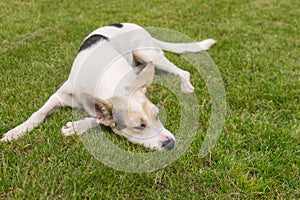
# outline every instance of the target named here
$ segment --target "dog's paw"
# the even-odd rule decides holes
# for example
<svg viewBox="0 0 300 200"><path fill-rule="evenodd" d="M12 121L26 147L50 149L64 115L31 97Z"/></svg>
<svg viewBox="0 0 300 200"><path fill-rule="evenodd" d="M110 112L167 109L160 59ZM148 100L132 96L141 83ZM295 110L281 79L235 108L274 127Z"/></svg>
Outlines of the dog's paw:
<svg viewBox="0 0 300 200"><path fill-rule="evenodd" d="M76 132L75 128L73 124L73 122L67 122L67 123L66 125L62 127L61 131L64 136L71 136L75 134L76 134Z"/></svg>
<svg viewBox="0 0 300 200"><path fill-rule="evenodd" d="M193 85L190 82L190 74L191 73L187 72L181 77L181 90L185 93L193 93L194 89Z"/></svg>
<svg viewBox="0 0 300 200"><path fill-rule="evenodd" d="M14 129L12 130L11 130L4 134L0 140L0 142L3 142L15 140L24 135L24 132L20 132Z"/></svg>
<svg viewBox="0 0 300 200"><path fill-rule="evenodd" d="M181 90L185 93L193 93L194 92L194 88L190 82L182 82L181 85Z"/></svg>

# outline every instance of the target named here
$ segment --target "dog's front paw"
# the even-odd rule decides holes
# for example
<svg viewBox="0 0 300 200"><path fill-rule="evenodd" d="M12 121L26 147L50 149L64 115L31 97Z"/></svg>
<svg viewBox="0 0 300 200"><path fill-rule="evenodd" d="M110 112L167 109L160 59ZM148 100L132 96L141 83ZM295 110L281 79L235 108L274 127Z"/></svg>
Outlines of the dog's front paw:
<svg viewBox="0 0 300 200"><path fill-rule="evenodd" d="M181 90L186 93L193 93L194 89L193 85L190 82L190 74L191 73L187 72L181 77Z"/></svg>
<svg viewBox="0 0 300 200"><path fill-rule="evenodd" d="M67 122L67 123L66 125L62 127L61 131L64 136L71 136L77 133L76 132L74 125L73 127L73 122Z"/></svg>
<svg viewBox="0 0 300 200"><path fill-rule="evenodd" d="M17 130L14 129L7 132L7 133L3 135L0 141L2 142L15 140L22 136L23 134L24 136L24 132L20 132Z"/></svg>

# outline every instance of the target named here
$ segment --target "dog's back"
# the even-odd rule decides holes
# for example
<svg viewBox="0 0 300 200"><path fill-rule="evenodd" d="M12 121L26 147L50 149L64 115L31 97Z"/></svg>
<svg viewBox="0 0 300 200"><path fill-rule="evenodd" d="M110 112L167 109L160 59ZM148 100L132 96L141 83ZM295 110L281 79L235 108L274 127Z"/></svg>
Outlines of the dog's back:
<svg viewBox="0 0 300 200"><path fill-rule="evenodd" d="M93 35L103 35L109 38L111 38L127 32L129 31L144 30L142 27L135 24L127 23L120 23L116 24L112 24L107 26L101 27L97 29L92 32L86 37L84 41Z"/></svg>

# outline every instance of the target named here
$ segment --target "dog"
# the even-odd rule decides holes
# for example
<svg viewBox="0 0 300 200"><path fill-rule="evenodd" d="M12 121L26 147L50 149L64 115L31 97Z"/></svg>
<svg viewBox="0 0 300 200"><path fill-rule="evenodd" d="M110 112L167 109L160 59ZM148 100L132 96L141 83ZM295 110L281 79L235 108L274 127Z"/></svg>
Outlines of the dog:
<svg viewBox="0 0 300 200"><path fill-rule="evenodd" d="M77 55L73 63L71 71L68 79L48 100L39 110L34 113L23 123L4 134L1 141L9 141L17 139L33 129L43 122L46 117L57 108L65 106L83 109L90 116L77 121L67 123L61 130L63 135L68 136L76 134L80 135L89 129L97 126L100 124L111 127L113 132L128 139L130 141L144 146L151 149L160 150L172 150L175 145L175 139L172 133L166 129L160 121L158 117L159 109L146 97L146 92L153 79L155 72L155 68L177 75L181 80L181 90L186 93L192 93L194 88L190 81L190 73L181 69L176 66L165 57L163 50L172 52L179 55L185 52L198 52L209 49L216 41L212 39L208 39L200 42L188 43L171 43L160 41L154 38L143 28L135 24L127 23L118 23L102 27L94 31L86 37L80 47ZM137 70L139 64L147 65L138 74Z"/></svg>

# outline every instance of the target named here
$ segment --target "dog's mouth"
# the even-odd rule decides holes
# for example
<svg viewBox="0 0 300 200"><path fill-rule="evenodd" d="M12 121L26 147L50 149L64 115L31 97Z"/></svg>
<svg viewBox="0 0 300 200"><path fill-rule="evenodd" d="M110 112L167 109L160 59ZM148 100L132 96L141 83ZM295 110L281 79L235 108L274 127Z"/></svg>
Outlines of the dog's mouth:
<svg viewBox="0 0 300 200"><path fill-rule="evenodd" d="M133 135L129 132L125 130L119 130L113 129L114 132L120 132L116 134L121 135L133 143L145 146L147 148L155 150L166 150L170 151L174 149L176 142L175 138L167 129L163 128L161 131L153 133L150 135Z"/></svg>

